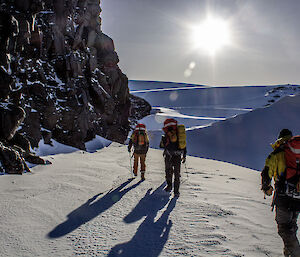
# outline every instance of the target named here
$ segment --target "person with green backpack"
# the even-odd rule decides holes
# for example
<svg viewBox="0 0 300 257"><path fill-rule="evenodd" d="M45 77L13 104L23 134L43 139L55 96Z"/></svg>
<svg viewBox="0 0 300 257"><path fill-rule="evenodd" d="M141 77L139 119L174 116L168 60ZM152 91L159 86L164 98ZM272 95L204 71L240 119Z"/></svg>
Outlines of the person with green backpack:
<svg viewBox="0 0 300 257"><path fill-rule="evenodd" d="M300 207L300 136L292 136L292 132L287 129L282 129L275 143L272 144L273 150L266 159L264 168L261 173L262 182L262 186L261 188L267 196L273 195L272 211L275 206L275 217L278 227L278 235L282 238L284 245L283 253L285 257L300 257L300 247L297 235L298 226L297 225L297 220L299 215ZM273 177L275 185L275 192L273 193L273 188L271 184Z"/></svg>
<svg viewBox="0 0 300 257"><path fill-rule="evenodd" d="M184 125L178 125L176 119L166 119L164 123L164 127L163 128L164 134L161 139L160 148L164 148L163 156L165 161L165 174L167 186L166 185L165 191L170 192L172 189L173 184L172 180L174 175L174 196L179 197L180 178L181 162L184 163L186 160L186 152L187 154L186 145L186 136L185 129Z"/></svg>

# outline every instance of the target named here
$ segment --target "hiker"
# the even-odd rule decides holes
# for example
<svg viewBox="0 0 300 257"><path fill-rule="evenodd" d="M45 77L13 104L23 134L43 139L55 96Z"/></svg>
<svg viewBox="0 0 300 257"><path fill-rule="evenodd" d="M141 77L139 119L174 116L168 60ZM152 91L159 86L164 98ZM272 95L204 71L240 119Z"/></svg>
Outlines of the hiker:
<svg viewBox="0 0 300 257"><path fill-rule="evenodd" d="M165 162L165 174L167 186L164 191L171 192L172 188L172 184L173 176L174 174L174 194L177 198L179 195L181 162L184 163L186 160L186 138L185 129L184 125L177 125L177 121L174 119L165 119L163 130L165 134L161 137L160 147L165 149L164 150L163 154Z"/></svg>
<svg viewBox="0 0 300 257"><path fill-rule="evenodd" d="M292 132L287 129L282 129L276 142L272 146L274 151L267 157L263 171L261 172L262 182L262 189L266 195L271 196L273 192L273 188L271 184L272 177L273 177L275 186L275 191L273 196L272 211L275 205L275 218L278 228L278 233L282 239L284 244L284 248L283 250L284 256L295 257L300 257L300 248L297 236L297 220L300 209L300 182L299 184L300 166L299 162L300 156L300 136L292 137Z"/></svg>
<svg viewBox="0 0 300 257"><path fill-rule="evenodd" d="M149 139L147 134L146 127L144 124L137 124L135 129L132 134L129 141L128 148L128 152L131 152L132 145L134 148L134 154L133 152L134 159L133 172L136 177L138 173L138 164L140 159L140 164L141 180L145 180L145 176L146 166L145 162L147 153L149 148Z"/></svg>

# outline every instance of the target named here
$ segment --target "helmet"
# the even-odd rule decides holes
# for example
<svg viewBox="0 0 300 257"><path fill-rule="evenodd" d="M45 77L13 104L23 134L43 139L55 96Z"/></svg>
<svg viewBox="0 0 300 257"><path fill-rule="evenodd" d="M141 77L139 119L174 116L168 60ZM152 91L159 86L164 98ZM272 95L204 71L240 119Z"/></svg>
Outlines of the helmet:
<svg viewBox="0 0 300 257"><path fill-rule="evenodd" d="M177 126L177 122L176 120L172 118L169 118L165 120L164 123L163 131L166 133L172 129L176 130Z"/></svg>
<svg viewBox="0 0 300 257"><path fill-rule="evenodd" d="M144 130L145 132L146 128L145 124L142 124L140 123L136 125L135 130Z"/></svg>

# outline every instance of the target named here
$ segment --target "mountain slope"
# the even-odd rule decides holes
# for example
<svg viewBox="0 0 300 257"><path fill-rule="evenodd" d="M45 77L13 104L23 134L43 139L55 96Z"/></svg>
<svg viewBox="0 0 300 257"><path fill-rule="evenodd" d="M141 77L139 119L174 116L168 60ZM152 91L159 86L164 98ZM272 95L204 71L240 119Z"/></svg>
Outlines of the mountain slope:
<svg viewBox="0 0 300 257"><path fill-rule="evenodd" d="M115 143L92 154L80 151L69 154L47 156L54 164L46 166L37 166L32 169L34 173L21 176L2 175L0 182L1 205L0 211L1 221L0 230L1 235L0 256L72 256L77 255L98 256L208 256L281 256L281 241L276 232L276 226L269 206L271 199L264 200L259 188L260 177L257 172L230 164L192 157L187 158L187 170L183 165L182 175L181 196L177 200L163 191L164 173L162 151L151 149L148 154L146 180L141 183L138 179L128 180L131 176L129 172L129 158L126 147Z"/></svg>
<svg viewBox="0 0 300 257"><path fill-rule="evenodd" d="M299 134L300 120L298 113L300 106L300 87L295 85L261 86L229 87L212 87L171 83L134 81L129 83L132 93L144 97L154 108L150 115L141 120L149 130L151 147L158 148L162 132L163 123L166 118L171 117L176 119L187 127L187 150L190 155L228 162L258 170L262 169L265 159L271 150L270 143L275 141L281 129L288 128L295 134Z"/></svg>
<svg viewBox="0 0 300 257"><path fill-rule="evenodd" d="M259 108L245 114L213 124L212 126L201 129L188 131L189 145L189 154L201 157L225 161L258 170L262 169L264 164L265 159L272 150L270 144L275 141L281 129L286 128L290 129L295 134L299 134L300 118L299 119L300 101L300 95L291 97L285 97L269 107L263 108Z"/></svg>

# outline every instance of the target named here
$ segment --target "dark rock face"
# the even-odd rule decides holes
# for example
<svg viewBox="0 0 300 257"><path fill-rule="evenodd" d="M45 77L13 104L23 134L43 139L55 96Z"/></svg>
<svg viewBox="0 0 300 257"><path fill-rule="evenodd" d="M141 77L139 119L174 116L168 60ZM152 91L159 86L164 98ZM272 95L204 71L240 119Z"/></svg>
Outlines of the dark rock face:
<svg viewBox="0 0 300 257"><path fill-rule="evenodd" d="M29 155L30 147L23 152L24 141L28 140L29 145L36 148L41 138L48 144L53 139L61 143L73 146L82 149L86 149L84 143L99 135L111 140L123 143L126 139L131 125L135 123L136 119L149 114L151 107L148 103L141 99L129 95L128 80L118 66L119 59L114 46L113 40L101 31L100 0L0 0L0 133L0 140L2 144L0 150L0 167L6 167L1 156L1 149L9 148L19 153L21 159L26 157L39 163L41 160ZM18 146L14 150L11 146Z"/></svg>

